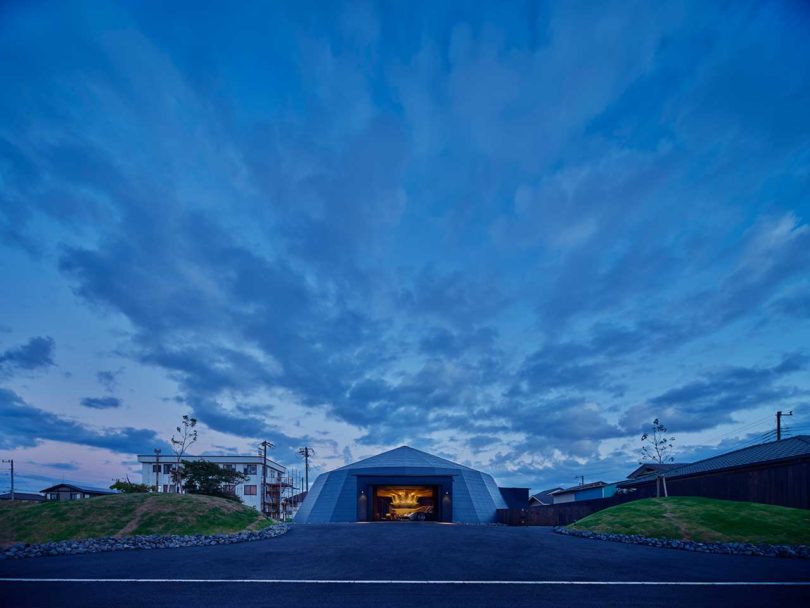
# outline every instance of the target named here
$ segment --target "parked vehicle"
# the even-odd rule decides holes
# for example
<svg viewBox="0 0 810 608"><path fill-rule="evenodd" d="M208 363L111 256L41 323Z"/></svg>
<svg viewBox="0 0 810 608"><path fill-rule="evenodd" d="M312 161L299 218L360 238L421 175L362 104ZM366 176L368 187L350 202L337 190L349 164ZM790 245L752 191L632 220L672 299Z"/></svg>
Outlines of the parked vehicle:
<svg viewBox="0 0 810 608"><path fill-rule="evenodd" d="M422 506L408 514L404 516L404 519L407 519L411 521L425 521L433 512L433 508L432 504L427 506Z"/></svg>

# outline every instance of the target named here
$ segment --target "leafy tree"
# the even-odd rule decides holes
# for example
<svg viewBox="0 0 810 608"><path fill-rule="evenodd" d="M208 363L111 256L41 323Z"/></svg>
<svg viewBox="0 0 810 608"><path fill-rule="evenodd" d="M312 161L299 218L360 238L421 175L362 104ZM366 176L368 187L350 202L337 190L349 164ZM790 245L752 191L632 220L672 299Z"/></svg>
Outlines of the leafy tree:
<svg viewBox="0 0 810 608"><path fill-rule="evenodd" d="M179 492L181 480L179 465L182 458L190 446L196 442L198 436L196 428L197 423L197 419L184 414L181 421L181 425L176 427L177 437L173 434L170 440L171 445L177 459L177 465L172 472L172 479L175 485L174 492Z"/></svg>
<svg viewBox="0 0 810 608"><path fill-rule="evenodd" d="M124 494L137 493L147 493L151 488L145 484L131 482L127 476L126 480L117 479L110 487L110 489L117 490Z"/></svg>
<svg viewBox="0 0 810 608"><path fill-rule="evenodd" d="M188 493L216 496L240 502L242 500L228 488L246 480L248 476L233 469L222 467L215 463L203 460L195 461L183 460L179 473L179 477L182 481L184 490Z"/></svg>
<svg viewBox="0 0 810 608"><path fill-rule="evenodd" d="M667 435L668 431L661 421L657 418L653 420L651 432L644 432L641 438L642 443L640 464L652 462L656 464L662 464L669 463L674 461L673 451L675 438ZM656 480L656 488L657 496L660 496L660 483L663 478L663 484L665 497L667 494L666 482L661 473L658 473Z"/></svg>

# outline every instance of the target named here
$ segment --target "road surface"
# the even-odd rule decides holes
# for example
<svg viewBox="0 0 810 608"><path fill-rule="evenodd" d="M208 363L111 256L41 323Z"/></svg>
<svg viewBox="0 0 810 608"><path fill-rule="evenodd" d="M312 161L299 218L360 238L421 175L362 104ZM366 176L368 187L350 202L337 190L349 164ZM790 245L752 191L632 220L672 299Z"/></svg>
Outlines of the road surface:
<svg viewBox="0 0 810 608"><path fill-rule="evenodd" d="M246 607L275 605L308 606L464 607L493 606L778 606L810 606L810 561L706 554L598 541L558 535L541 527L466 526L425 523L379 523L296 526L285 535L265 541L222 546L108 553L0 561L0 603L1 607L56 606L143 606Z"/></svg>

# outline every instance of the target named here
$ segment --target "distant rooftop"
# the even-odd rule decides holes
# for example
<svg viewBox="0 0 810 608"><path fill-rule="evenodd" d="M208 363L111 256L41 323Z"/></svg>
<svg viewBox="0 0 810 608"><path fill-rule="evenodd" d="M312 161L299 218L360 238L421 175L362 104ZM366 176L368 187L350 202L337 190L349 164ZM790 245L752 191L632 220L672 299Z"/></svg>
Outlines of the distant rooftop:
<svg viewBox="0 0 810 608"><path fill-rule="evenodd" d="M578 492L584 490L603 487L609 485L602 481L598 481L582 485L576 486L570 488L557 490L550 493L555 496L558 496L564 494Z"/></svg>
<svg viewBox="0 0 810 608"><path fill-rule="evenodd" d="M792 438L755 445L705 459L694 463L681 466L667 471L666 478L672 478L693 475L713 471L805 456L810 456L810 435L801 435ZM651 474L634 479L621 482L620 486L631 485L641 481L654 480L657 475Z"/></svg>
<svg viewBox="0 0 810 608"><path fill-rule="evenodd" d="M103 488L63 481L54 484L40 491L42 493L46 493L52 491L61 486L66 486L78 492L100 494L117 494L118 491L107 488Z"/></svg>
<svg viewBox="0 0 810 608"><path fill-rule="evenodd" d="M553 501L553 497L552 495L556 492L564 489L561 487L555 487L534 494L530 496L530 500L533 499L543 504L551 504Z"/></svg>

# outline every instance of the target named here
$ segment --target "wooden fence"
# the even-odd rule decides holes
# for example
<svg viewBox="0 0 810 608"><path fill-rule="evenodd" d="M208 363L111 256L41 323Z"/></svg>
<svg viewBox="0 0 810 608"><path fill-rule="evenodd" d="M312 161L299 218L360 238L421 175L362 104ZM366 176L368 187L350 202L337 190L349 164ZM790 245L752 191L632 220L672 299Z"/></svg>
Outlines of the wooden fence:
<svg viewBox="0 0 810 608"><path fill-rule="evenodd" d="M806 456L785 461L773 462L694 475L687 477L666 479L669 496L696 496L728 500L755 502L799 508L810 509L810 458ZM531 525L546 526L567 525L598 511L629 501L656 496L656 484L654 480L632 485L634 491L627 494L619 494L610 498L571 502L525 509L498 509L497 522L512 525Z"/></svg>
<svg viewBox="0 0 810 608"><path fill-rule="evenodd" d="M608 498L564 503L553 505L534 507L523 509L499 509L497 513L497 522L506 524L513 525L554 526L567 525L600 510L637 499L634 494L622 494Z"/></svg>

